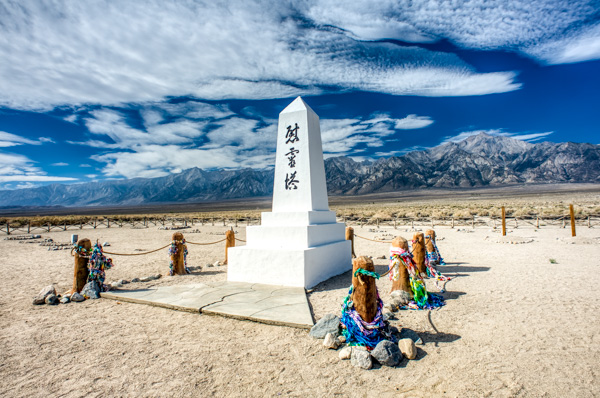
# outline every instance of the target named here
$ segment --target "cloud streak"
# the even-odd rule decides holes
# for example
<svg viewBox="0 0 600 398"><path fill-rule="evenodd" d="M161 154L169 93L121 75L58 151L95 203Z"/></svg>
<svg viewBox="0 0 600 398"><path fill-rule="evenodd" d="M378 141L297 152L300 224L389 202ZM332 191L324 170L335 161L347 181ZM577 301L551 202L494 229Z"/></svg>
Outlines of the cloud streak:
<svg viewBox="0 0 600 398"><path fill-rule="evenodd" d="M286 2L273 1L215 2L116 2L102 0L87 3L58 1L50 5L34 1L6 2L0 14L0 93L0 105L21 109L47 109L60 105L96 104L113 105L159 101L166 97L189 96L212 100L280 98L333 91L362 90L401 95L446 96L480 95L512 91L520 88L513 71L478 73L456 55L382 43L357 41L351 32L322 26L323 19L317 17L316 9L328 10L327 6L315 3L307 9L295 7ZM420 34L421 28L410 28L415 23L405 21L400 24L392 17L386 17L391 31L412 31L416 41L427 41L435 36ZM358 17L344 12L339 27Z"/></svg>

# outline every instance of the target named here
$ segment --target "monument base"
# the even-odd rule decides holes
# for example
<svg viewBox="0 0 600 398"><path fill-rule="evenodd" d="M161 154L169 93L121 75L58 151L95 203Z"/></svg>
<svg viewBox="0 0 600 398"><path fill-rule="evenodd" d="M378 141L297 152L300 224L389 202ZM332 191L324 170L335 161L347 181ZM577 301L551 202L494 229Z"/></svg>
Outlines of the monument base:
<svg viewBox="0 0 600 398"><path fill-rule="evenodd" d="M258 248L247 246L237 247L229 249L228 281L256 283L285 286L311 288L323 281L352 269L351 248L349 241L339 241L334 243L301 249L279 248Z"/></svg>

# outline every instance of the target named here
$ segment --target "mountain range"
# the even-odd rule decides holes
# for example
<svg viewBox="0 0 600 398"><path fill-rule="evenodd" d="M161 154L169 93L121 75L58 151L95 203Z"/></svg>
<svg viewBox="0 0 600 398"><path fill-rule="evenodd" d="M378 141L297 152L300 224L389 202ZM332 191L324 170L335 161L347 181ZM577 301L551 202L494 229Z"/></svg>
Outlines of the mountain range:
<svg viewBox="0 0 600 398"><path fill-rule="evenodd" d="M586 143L530 143L504 136L492 136L482 133L458 142L448 142L427 150L410 152L402 156L358 162L348 157L335 157L326 159L325 164L328 192L334 195L355 195L427 188L459 188L511 185L525 183L600 183L600 146ZM189 203L215 200L267 196L272 195L274 174L272 170L256 170L252 169L208 171L192 167L180 173L157 178L140 178L65 185L55 184L34 188L0 191L0 207L25 206L130 206L144 204L176 202Z"/></svg>

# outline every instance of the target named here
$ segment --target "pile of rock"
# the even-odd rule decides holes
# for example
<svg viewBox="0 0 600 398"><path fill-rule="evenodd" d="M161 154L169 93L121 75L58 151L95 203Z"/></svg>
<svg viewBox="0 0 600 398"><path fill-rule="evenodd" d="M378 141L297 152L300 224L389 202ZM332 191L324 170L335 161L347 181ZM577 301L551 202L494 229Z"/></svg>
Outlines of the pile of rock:
<svg viewBox="0 0 600 398"><path fill-rule="evenodd" d="M10 236L3 239L6 240L15 240L19 241L23 240L40 239L41 237L41 235L19 235L15 236Z"/></svg>
<svg viewBox="0 0 600 398"><path fill-rule="evenodd" d="M41 305L45 304L52 305L57 305L60 303L65 304L71 301L78 302L84 301L85 299L81 294L77 293L70 295L66 295L62 296L56 293L56 291L53 285L45 286L34 299L33 302L34 305Z"/></svg>
<svg viewBox="0 0 600 398"><path fill-rule="evenodd" d="M398 344L388 340L380 341L375 348L370 352L365 347L345 345L346 341L344 336L340 334L340 318L333 314L327 314L314 325L309 334L312 338L323 339L323 346L328 349L337 350L340 348L338 355L341 360L349 360L353 366L368 370L372 368L375 361L383 366L397 367L404 358L411 360L416 358L417 354L416 344L424 345L422 339L413 331L409 329L403 329L400 331L393 327L391 328L393 333L399 339Z"/></svg>

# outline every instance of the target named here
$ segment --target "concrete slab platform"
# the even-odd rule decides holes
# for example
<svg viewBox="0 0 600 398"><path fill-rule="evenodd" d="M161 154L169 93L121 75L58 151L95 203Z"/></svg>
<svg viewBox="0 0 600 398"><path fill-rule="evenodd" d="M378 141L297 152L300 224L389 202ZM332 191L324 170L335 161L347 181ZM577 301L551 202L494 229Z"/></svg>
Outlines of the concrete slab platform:
<svg viewBox="0 0 600 398"><path fill-rule="evenodd" d="M162 307L178 310L201 313L209 315L219 315L244 320L250 320L270 324L309 329L314 325L304 288L222 281L222 282L201 283L189 285L155 287L146 289L120 290L102 293L103 298Z"/></svg>

